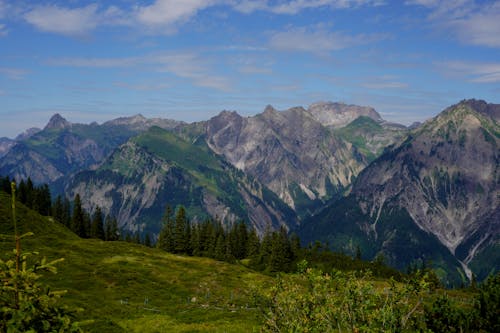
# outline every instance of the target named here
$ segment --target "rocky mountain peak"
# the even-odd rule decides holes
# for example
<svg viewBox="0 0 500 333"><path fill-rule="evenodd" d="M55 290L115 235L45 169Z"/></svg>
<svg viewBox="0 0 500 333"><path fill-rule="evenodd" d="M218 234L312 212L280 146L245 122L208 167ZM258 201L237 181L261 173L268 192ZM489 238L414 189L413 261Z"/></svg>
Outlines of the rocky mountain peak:
<svg viewBox="0 0 500 333"><path fill-rule="evenodd" d="M69 122L58 113L55 113L50 119L48 123L45 127L44 130L51 129L63 129L71 127L71 123Z"/></svg>
<svg viewBox="0 0 500 333"><path fill-rule="evenodd" d="M18 141L24 140L29 138L37 133L41 131L41 129L34 127L32 128L30 128L25 131L17 136L16 136L15 140Z"/></svg>
<svg viewBox="0 0 500 333"><path fill-rule="evenodd" d="M264 110L263 114L272 114L278 112L272 105L267 105Z"/></svg>
<svg viewBox="0 0 500 333"><path fill-rule="evenodd" d="M376 121L382 121L381 116L373 108L369 107L353 105L348 105L343 103L325 102L318 102L310 105L307 110L314 118L325 126L329 126L337 128L345 126L361 116L366 116L371 118Z"/></svg>
<svg viewBox="0 0 500 333"><path fill-rule="evenodd" d="M466 100L462 100L460 103L450 108L456 108L456 106L465 106L470 108L497 121L500 121L500 104L494 104L488 103L483 100L470 99Z"/></svg>

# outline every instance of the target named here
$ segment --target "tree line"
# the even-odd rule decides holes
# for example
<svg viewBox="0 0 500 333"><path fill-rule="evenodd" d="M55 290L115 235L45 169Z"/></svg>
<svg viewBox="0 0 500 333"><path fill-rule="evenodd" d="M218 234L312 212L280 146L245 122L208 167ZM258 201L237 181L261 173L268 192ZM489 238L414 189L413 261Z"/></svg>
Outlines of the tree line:
<svg viewBox="0 0 500 333"><path fill-rule="evenodd" d="M186 215L185 207L179 207L176 212L168 205L163 218L163 227L160 232L156 246L170 253L207 257L232 263L238 260L250 259L250 265L260 270L266 270L270 272L291 271L292 265L298 254L296 251L300 246L296 237L290 237L285 228L273 232L267 231L261 240L255 230L242 221L234 223L225 227L219 219L207 219L203 222L191 224Z"/></svg>
<svg viewBox="0 0 500 333"><path fill-rule="evenodd" d="M45 216L51 216L57 221L63 224L79 236L83 238L95 238L110 241L115 241L120 239L120 234L116 218L110 215L104 216L100 207L96 206L92 214L83 208L80 195L76 194L72 204L67 198L60 195L52 202L52 197L48 185L44 184L39 186L35 186L29 177L26 181L22 180L16 186L15 191L16 199L23 204L32 209ZM11 194L11 179L8 177L0 177L0 189L6 193Z"/></svg>
<svg viewBox="0 0 500 333"><path fill-rule="evenodd" d="M311 266L324 270L329 270L333 268L345 270L355 270L370 269L375 276L401 278L403 274L387 266L380 257L372 262L362 261L359 249L355 258L342 253L332 252L323 244L316 242L306 247L302 247L299 237L295 234L289 234L285 227L273 231L269 228L259 236L255 229L240 221L226 226L218 218L191 224L184 207L180 206L175 209L167 205L162 221L162 228L157 238L153 237L148 233L140 234L120 231L116 218L109 215L105 216L99 206L94 208L92 214L83 208L80 195L76 194L72 203L67 197L59 195L52 202L50 190L47 185L35 186L29 178L18 183L16 191L16 197L18 201L46 216L50 216L67 227L81 238L94 238L110 241L121 240L145 245L151 247L155 246L171 253L212 258L218 260L233 263L237 261L245 260L245 264L256 270L271 273L296 271L297 263L306 259ZM10 177L0 177L0 189L10 194Z"/></svg>
<svg viewBox="0 0 500 333"><path fill-rule="evenodd" d="M162 221L163 226L159 234L156 247L171 253L213 258L217 260L233 263L237 261L242 261L250 267L256 270L270 273L283 272L292 272L297 270L297 264L303 260L307 260L312 267L328 271L334 268L347 271L364 270L370 270L377 277L393 277L398 280L402 279L404 274L392 268L388 267L380 256L372 262L361 260L360 249L354 258L345 254L330 251L328 247L319 242L303 247L298 236L294 233L290 234L284 226L274 232L269 228L259 237L255 229L241 221L225 226L219 219L207 219L200 223L191 223L187 217L185 208L181 206L175 211L167 205Z"/></svg>

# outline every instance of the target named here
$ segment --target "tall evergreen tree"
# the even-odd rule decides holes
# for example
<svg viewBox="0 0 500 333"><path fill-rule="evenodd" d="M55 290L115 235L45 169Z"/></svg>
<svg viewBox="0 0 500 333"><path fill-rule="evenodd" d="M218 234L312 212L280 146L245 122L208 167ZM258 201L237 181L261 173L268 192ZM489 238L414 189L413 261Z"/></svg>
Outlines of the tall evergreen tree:
<svg viewBox="0 0 500 333"><path fill-rule="evenodd" d="M251 258L258 256L260 251L260 241L258 237L255 229L252 229L249 233L248 235L246 253L246 257Z"/></svg>
<svg viewBox="0 0 500 333"><path fill-rule="evenodd" d="M151 238L149 232L145 234L144 241L144 245L148 247L152 247L152 243Z"/></svg>
<svg viewBox="0 0 500 333"><path fill-rule="evenodd" d="M91 225L91 237L100 239L105 240L105 235L103 217L101 209L99 206L97 206L93 215Z"/></svg>
<svg viewBox="0 0 500 333"><path fill-rule="evenodd" d="M157 247L164 250L168 252L174 252L174 227L175 223L173 217L173 212L171 207L167 204L163 218L162 217L163 226L158 238Z"/></svg>
<svg viewBox="0 0 500 333"><path fill-rule="evenodd" d="M79 194L76 194L74 201L71 228L77 235L81 237L85 237L86 235L85 224L85 219L83 210L81 204L81 199Z"/></svg>
<svg viewBox="0 0 500 333"><path fill-rule="evenodd" d="M64 210L62 198L59 194L56 198L52 207L52 215L55 220L63 224L63 218Z"/></svg>
<svg viewBox="0 0 500 333"><path fill-rule="evenodd" d="M118 224L116 218L112 217L109 214L106 218L105 227L105 240L108 241L116 241L120 239L119 229L118 228Z"/></svg>
<svg viewBox="0 0 500 333"><path fill-rule="evenodd" d="M187 254L189 249L188 223L184 207L180 206L178 210L175 218L174 239L174 253L183 253Z"/></svg>

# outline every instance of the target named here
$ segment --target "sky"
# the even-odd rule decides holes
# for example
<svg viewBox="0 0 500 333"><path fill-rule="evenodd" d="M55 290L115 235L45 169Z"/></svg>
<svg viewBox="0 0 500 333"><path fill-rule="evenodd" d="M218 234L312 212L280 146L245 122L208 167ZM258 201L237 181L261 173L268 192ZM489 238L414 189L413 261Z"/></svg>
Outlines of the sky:
<svg viewBox="0 0 500 333"><path fill-rule="evenodd" d="M269 104L280 110L296 106L307 106L320 100L375 107L384 119L408 125L434 116L448 106L469 98L483 99L491 103L500 103L500 1L460 0L291 0L113 0L99 1L77 0L0 0L0 137L13 137L31 127L43 127L54 113L59 113L69 121L82 123L99 122L136 114L187 121L207 120L223 110L233 110L247 117L259 113Z"/></svg>

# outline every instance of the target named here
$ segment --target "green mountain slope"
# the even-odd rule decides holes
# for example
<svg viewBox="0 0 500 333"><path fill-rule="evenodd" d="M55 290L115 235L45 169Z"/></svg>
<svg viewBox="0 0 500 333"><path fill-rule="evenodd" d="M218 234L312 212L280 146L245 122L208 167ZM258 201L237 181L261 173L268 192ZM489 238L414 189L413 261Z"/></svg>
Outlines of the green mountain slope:
<svg viewBox="0 0 500 333"><path fill-rule="evenodd" d="M450 107L412 132L404 142L389 148L360 173L353 185L349 197L336 204L326 208L324 212L305 223L300 234L305 241L327 240L335 247L348 249L350 243L360 243L369 255L383 254L392 265L403 268L413 261L427 260L443 270L441 275L456 285L466 274L470 279L473 273L482 280L490 273L500 270L498 249L500 242L500 177L500 129L496 113L500 106L481 101L469 100Z"/></svg>
<svg viewBox="0 0 500 333"><path fill-rule="evenodd" d="M139 115L125 118L119 118L100 125L96 123L86 124L74 124L69 122L60 115L55 113L44 129L24 138L20 138L13 147L0 158L0 174L9 176L18 179L25 179L29 177L37 184L46 183L50 184L53 190L60 191L69 175L75 172L94 167L100 163L117 147L133 136L146 130L153 125L158 125L165 128L172 128L180 123L173 120L147 119Z"/></svg>
<svg viewBox="0 0 500 333"><path fill-rule="evenodd" d="M23 240L22 247L24 251L37 251L48 259L65 258L64 262L58 265L58 274L45 276L44 280L52 289L69 291L61 300L73 308L77 307L84 310L77 314L77 319L93 319L94 323L85 328L92 332L184 332L201 331L224 332L240 332L256 330L260 324L259 312L254 308L250 292L252 287L269 283L272 279L237 265L231 265L209 259L177 256L159 250L124 242L105 242L96 240L80 239L63 226L47 217L43 217L19 204L17 214L20 232L32 231L35 235ZM0 191L0 235L13 235L9 197ZM14 246L13 238L1 236L0 254L3 258L11 253Z"/></svg>
<svg viewBox="0 0 500 333"><path fill-rule="evenodd" d="M354 120L344 127L336 129L334 131L340 138L353 144L357 149L366 159L369 163L379 156L380 156L385 148L401 140L409 131L403 126L378 121L366 116L361 116Z"/></svg>
<svg viewBox="0 0 500 333"><path fill-rule="evenodd" d="M181 205L185 206L190 218L200 220L210 217L216 217L228 223L243 219L262 232L268 227L277 228L281 225L293 226L298 222L295 213L274 194L258 182L232 166L210 150L203 141L189 142L170 132L154 126L148 131L130 140L118 149L96 170L78 173L69 182L66 192L71 198L78 193L87 204L87 209L91 210L98 204L105 213L117 216L121 227L130 231L150 231L157 234L161 227L161 218L167 205L174 207Z"/></svg>

